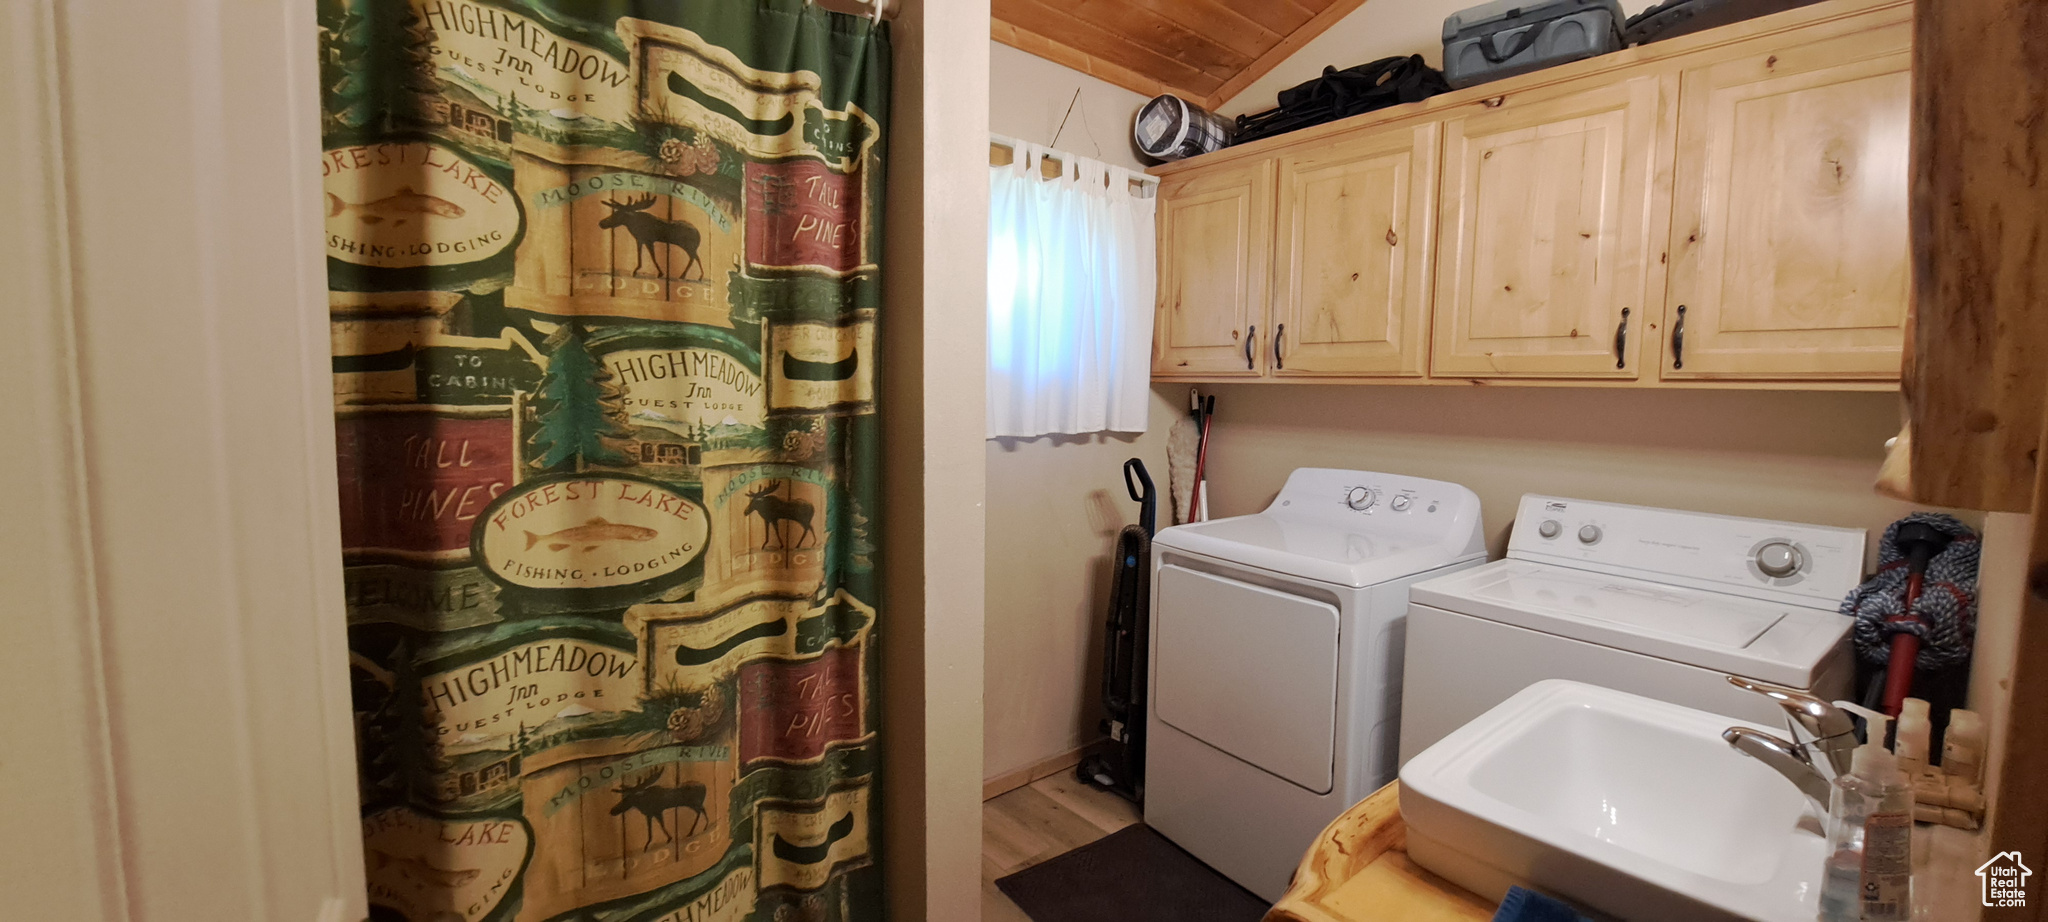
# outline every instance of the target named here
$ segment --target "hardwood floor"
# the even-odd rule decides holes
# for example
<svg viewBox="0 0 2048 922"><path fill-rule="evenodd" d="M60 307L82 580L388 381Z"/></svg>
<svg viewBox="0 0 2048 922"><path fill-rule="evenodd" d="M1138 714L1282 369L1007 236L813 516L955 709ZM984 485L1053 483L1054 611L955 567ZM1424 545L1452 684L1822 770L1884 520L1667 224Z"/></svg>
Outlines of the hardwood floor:
<svg viewBox="0 0 2048 922"><path fill-rule="evenodd" d="M1064 771L984 802L983 809L982 884L982 922L1030 922L1029 918L993 885L995 880L1096 840L1141 820L1137 806L1122 798L1081 784L1070 771Z"/></svg>

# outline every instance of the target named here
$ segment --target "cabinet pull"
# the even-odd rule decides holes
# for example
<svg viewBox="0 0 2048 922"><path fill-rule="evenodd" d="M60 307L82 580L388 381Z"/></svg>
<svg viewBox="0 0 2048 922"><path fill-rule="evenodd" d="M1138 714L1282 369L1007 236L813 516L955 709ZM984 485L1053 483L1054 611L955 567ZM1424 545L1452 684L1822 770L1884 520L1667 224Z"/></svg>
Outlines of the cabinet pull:
<svg viewBox="0 0 2048 922"><path fill-rule="evenodd" d="M1273 348L1273 353L1276 369L1284 371L1284 361L1282 353L1282 344L1285 326L1283 323L1276 326Z"/></svg>
<svg viewBox="0 0 2048 922"><path fill-rule="evenodd" d="M1674 360L1673 365L1674 370L1683 368L1684 327L1687 308L1684 304L1677 307L1677 320L1674 327L1672 340Z"/></svg>
<svg viewBox="0 0 2048 922"><path fill-rule="evenodd" d="M1256 337L1256 325L1251 325L1248 330L1245 342L1245 358L1247 365L1247 370L1255 370L1254 359L1254 352Z"/></svg>
<svg viewBox="0 0 2048 922"><path fill-rule="evenodd" d="M1625 369L1625 349L1627 338L1627 327L1630 309L1625 307L1621 310L1620 321L1617 327L1614 340L1614 349L1616 357L1616 369Z"/></svg>

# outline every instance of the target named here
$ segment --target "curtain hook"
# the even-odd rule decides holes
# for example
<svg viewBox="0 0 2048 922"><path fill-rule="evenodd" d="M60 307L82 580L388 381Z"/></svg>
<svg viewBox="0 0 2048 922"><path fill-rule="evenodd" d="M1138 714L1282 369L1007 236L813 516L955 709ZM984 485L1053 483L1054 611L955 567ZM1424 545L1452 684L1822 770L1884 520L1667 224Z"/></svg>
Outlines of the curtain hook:
<svg viewBox="0 0 2048 922"><path fill-rule="evenodd" d="M885 0L872 0L874 8L871 23L871 28L878 28L883 15Z"/></svg>

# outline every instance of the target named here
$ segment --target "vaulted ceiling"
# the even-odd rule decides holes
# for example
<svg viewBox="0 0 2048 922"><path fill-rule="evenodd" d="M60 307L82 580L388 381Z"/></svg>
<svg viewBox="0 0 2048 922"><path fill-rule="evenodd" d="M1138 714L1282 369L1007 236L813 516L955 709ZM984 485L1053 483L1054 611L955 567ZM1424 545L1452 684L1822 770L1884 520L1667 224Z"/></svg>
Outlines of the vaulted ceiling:
<svg viewBox="0 0 2048 922"><path fill-rule="evenodd" d="M993 39L1148 96L1170 92L1212 109L1227 100L1364 2L1360 0L992 0Z"/></svg>

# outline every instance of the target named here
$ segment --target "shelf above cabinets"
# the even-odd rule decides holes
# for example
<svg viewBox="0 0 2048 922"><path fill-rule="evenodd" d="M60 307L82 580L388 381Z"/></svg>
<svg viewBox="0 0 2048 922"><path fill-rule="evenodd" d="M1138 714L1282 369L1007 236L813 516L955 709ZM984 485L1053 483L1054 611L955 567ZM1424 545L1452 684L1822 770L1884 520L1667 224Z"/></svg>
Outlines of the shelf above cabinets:
<svg viewBox="0 0 2048 922"><path fill-rule="evenodd" d="M1161 380L1889 389L1897 386L1907 310L1907 147L1912 5L1901 0L1836 0L1531 74L1161 167L1160 290L1154 373Z"/></svg>

